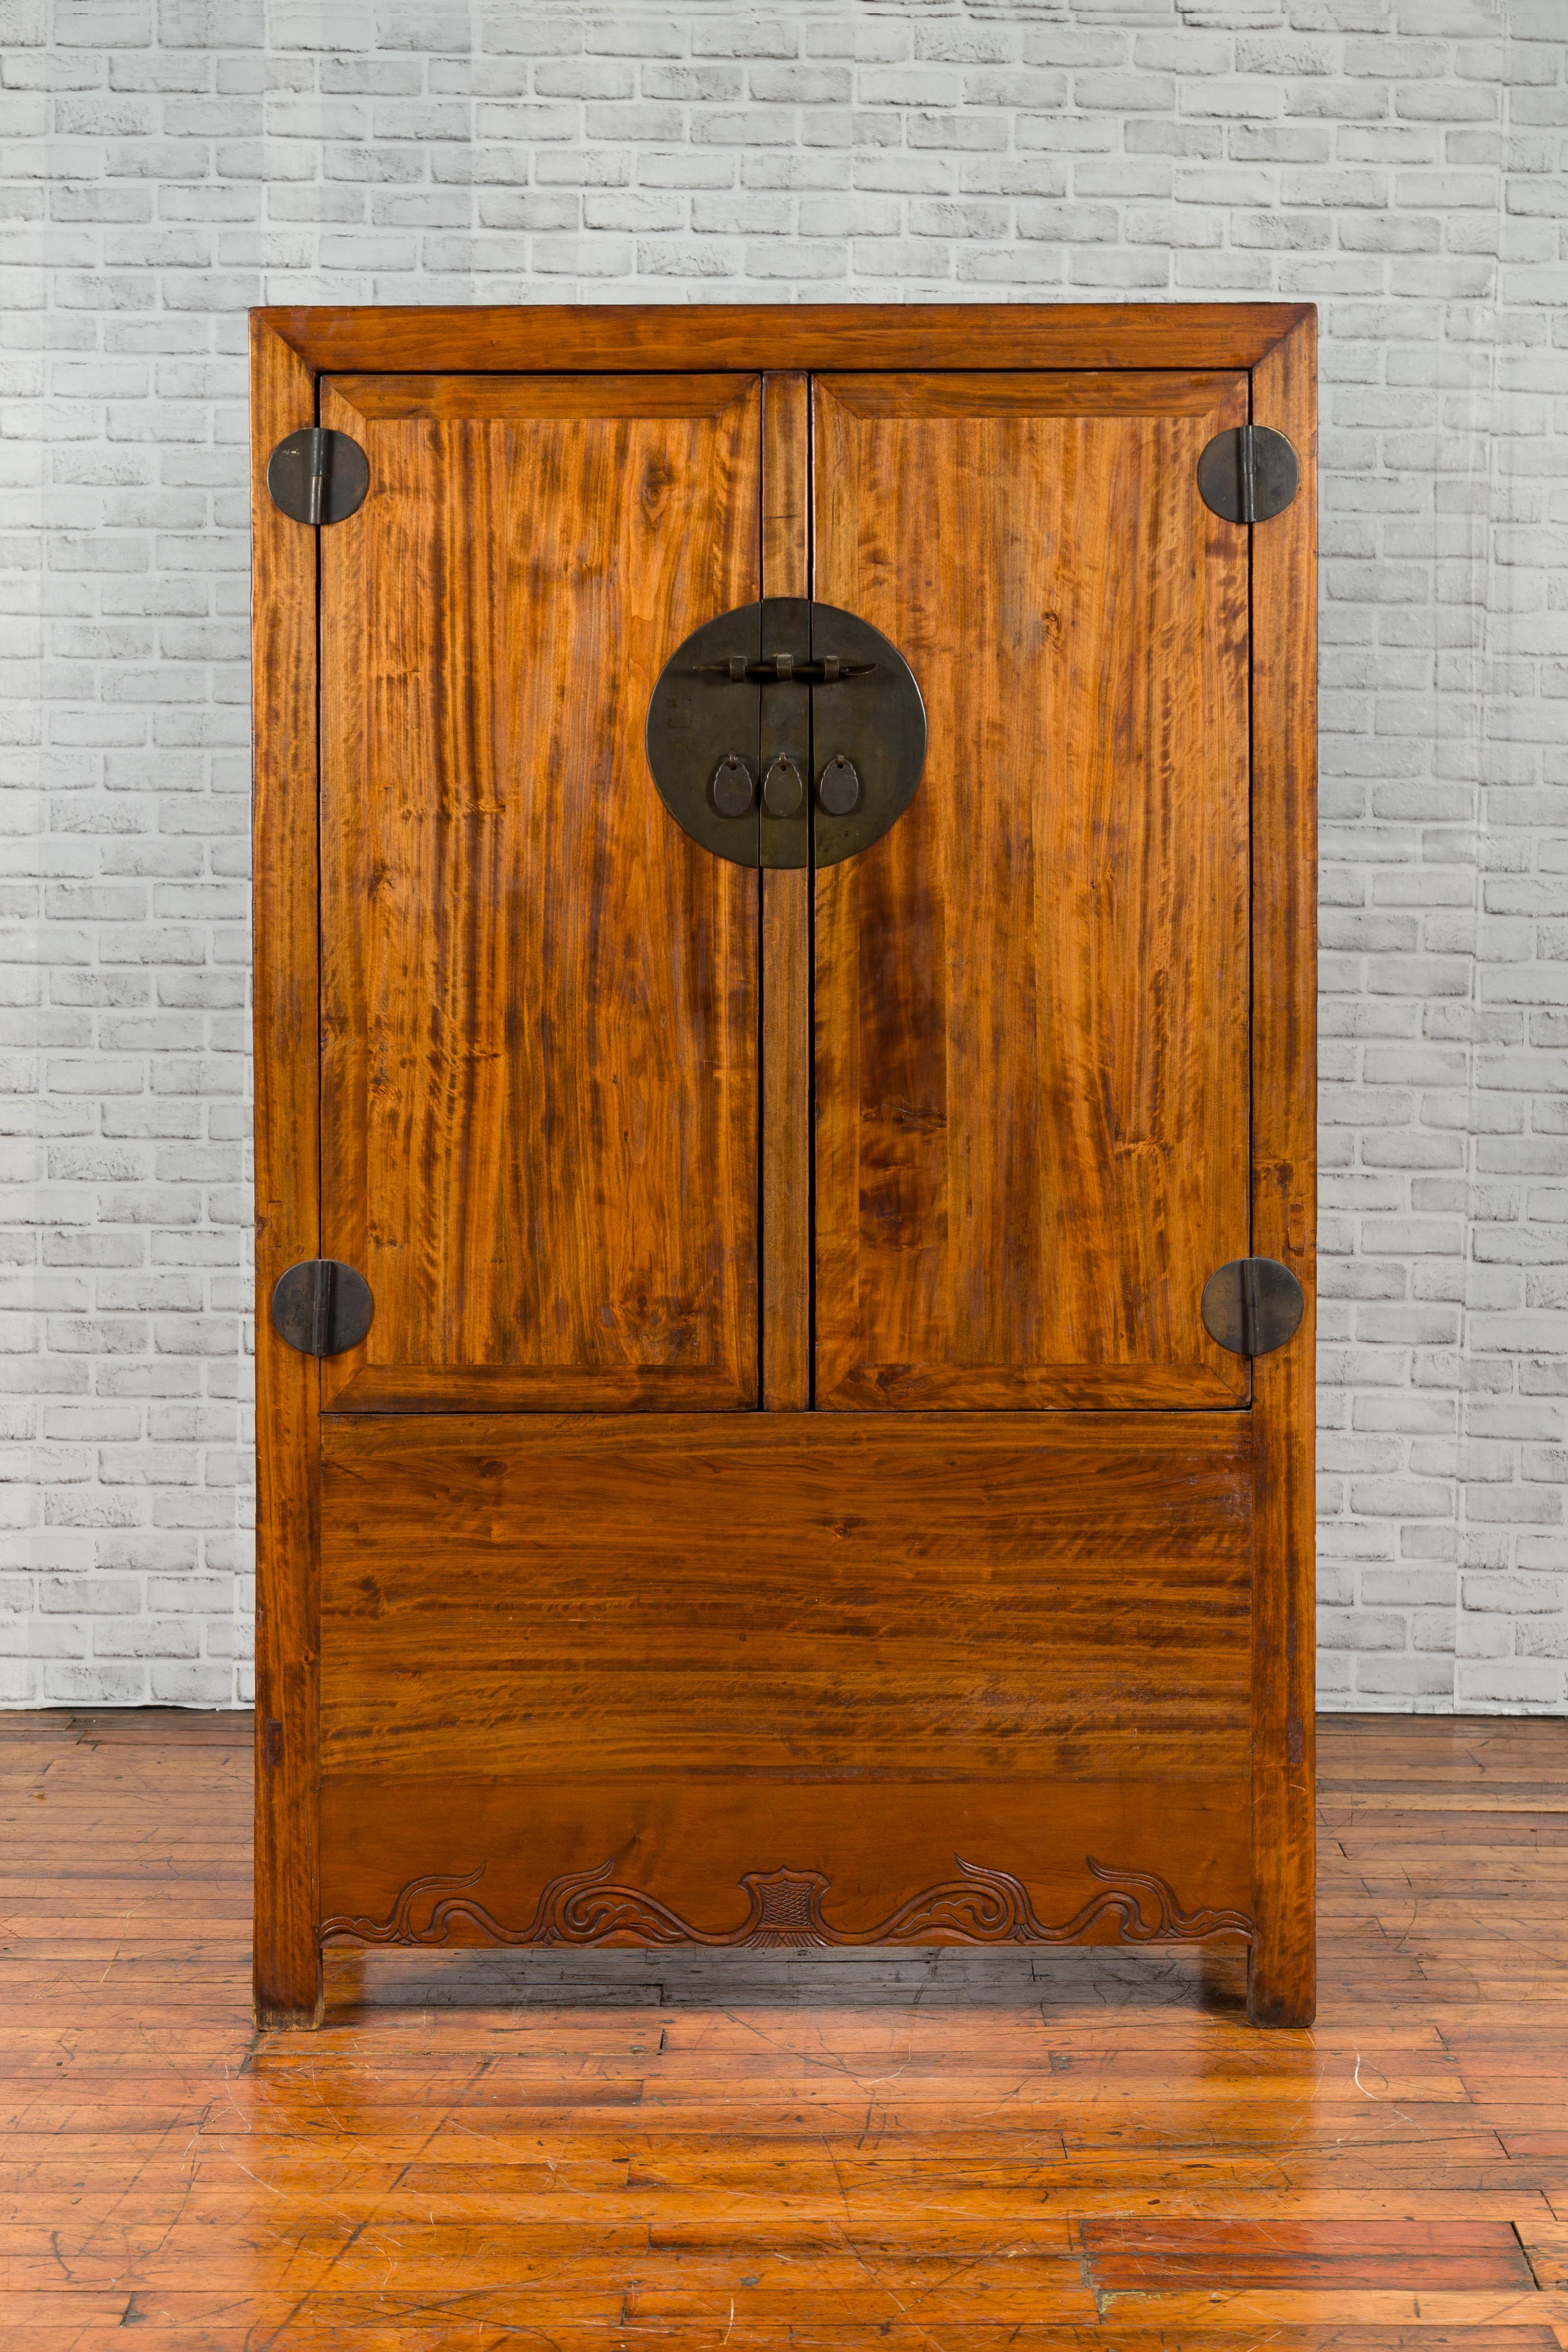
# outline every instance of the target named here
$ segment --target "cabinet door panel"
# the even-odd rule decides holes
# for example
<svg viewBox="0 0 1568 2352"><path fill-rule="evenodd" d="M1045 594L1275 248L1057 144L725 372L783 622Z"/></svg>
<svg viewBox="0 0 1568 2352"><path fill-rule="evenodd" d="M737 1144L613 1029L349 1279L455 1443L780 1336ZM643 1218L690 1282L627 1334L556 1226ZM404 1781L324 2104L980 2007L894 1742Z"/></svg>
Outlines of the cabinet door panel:
<svg viewBox="0 0 1568 2352"><path fill-rule="evenodd" d="M879 843L816 878L817 1403L832 1409L1225 1406L1246 1399L1247 1370L1203 1331L1199 1297L1210 1272L1248 1248L1248 536L1203 506L1194 474L1205 441L1247 416L1246 377L1131 373L822 376L816 383L816 595L865 615L909 658L927 700L931 750L914 803Z"/></svg>
<svg viewBox="0 0 1568 2352"><path fill-rule="evenodd" d="M760 394L754 377L335 378L324 390L322 417L367 448L373 488L358 515L321 533L322 1246L366 1273L376 1302L368 1340L323 1368L323 1402L349 1411L737 1407L756 1394L757 877L707 855L669 820L647 773L641 738L651 683L669 652L700 622L760 593Z"/></svg>

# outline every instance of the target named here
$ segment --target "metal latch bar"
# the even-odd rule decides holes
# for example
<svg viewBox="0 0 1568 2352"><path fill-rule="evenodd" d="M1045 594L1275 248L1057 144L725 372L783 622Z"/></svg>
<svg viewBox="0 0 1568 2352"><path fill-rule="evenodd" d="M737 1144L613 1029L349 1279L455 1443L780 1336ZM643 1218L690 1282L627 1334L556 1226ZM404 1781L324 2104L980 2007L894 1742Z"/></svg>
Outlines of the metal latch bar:
<svg viewBox="0 0 1568 2352"><path fill-rule="evenodd" d="M752 660L737 653L725 660L695 665L692 674L722 676L733 683L834 684L874 671L875 662L850 662L834 655L801 659L790 653L781 653Z"/></svg>

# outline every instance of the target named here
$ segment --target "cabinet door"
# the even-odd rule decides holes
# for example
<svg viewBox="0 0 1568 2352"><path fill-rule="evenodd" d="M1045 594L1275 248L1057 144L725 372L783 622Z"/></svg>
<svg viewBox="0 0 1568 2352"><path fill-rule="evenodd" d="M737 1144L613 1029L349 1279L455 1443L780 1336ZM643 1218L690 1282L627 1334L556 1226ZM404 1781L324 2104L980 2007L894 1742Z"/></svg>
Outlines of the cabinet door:
<svg viewBox="0 0 1568 2352"><path fill-rule="evenodd" d="M815 383L816 596L872 621L909 658L928 703L929 760L914 803L881 841L816 878L816 1402L826 1408L1213 1408L1246 1399L1247 1369L1208 1339L1199 1312L1206 1276L1248 1249L1248 533L1210 513L1196 488L1197 458L1209 436L1247 416L1245 376L1129 373L825 375Z"/></svg>
<svg viewBox="0 0 1568 2352"><path fill-rule="evenodd" d="M649 687L669 651L703 620L759 595L760 392L755 377L338 377L323 386L322 418L366 448L373 488L360 513L321 535L322 1247L368 1276L376 1307L367 1341L323 1366L323 1402L339 1411L744 1406L756 1388L758 877L708 855L670 821L647 775L642 735Z"/></svg>

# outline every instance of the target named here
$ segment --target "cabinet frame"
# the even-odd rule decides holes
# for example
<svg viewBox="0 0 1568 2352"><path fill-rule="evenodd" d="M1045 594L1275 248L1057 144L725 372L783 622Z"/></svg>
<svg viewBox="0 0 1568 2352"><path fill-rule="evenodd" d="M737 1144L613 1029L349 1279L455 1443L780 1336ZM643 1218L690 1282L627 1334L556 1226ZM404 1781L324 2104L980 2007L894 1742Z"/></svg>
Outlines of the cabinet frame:
<svg viewBox="0 0 1568 2352"><path fill-rule="evenodd" d="M1251 571L1251 1250L1291 1265L1308 1297L1304 1325L1289 1346L1254 1363L1252 1414L1258 1455L1251 1706L1254 1912L1249 2006L1258 2023L1308 2024L1314 2005L1314 1379L1316 1045L1316 312L1305 304L261 308L250 316L252 361L258 1516L255 2002L263 2028L320 2022L319 1410L317 1363L278 1339L268 1313L272 1286L288 1265L320 1254L317 534L283 516L266 492L266 461L279 439L318 420L319 380L325 373L757 372L764 376L764 452L781 461L777 488L764 487L764 562L785 566L806 491L803 377L818 371L1138 368L1247 371L1253 421L1287 434L1300 464L1300 491L1287 511L1253 531ZM778 1084L763 1089L763 1185L789 1248L770 1339L764 1290L763 1406L799 1407L806 1377L801 1324L806 1216L798 1010L808 986L805 876L783 877L763 916L768 967L781 975L763 1032L773 1036Z"/></svg>

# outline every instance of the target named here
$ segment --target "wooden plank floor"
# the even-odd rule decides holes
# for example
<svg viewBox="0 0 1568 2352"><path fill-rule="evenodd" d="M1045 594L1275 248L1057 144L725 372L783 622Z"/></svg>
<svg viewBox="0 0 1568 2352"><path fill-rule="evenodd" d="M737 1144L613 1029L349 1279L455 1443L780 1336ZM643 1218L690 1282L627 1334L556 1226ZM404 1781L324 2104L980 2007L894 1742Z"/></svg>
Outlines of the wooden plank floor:
<svg viewBox="0 0 1568 2352"><path fill-rule="evenodd" d="M1243 2352L1248 2347L1568 2347L1568 1721L1328 1719L1322 1727L1322 2011L1312 2033L1258 2034L1244 2021L1239 1962L1197 1953L333 1955L327 2024L316 2036L254 2036L247 2013L249 1726L241 1717L1 1716L0 2347L50 2352L552 2347L802 2347L802 2352L976 2352L987 2347Z"/></svg>

